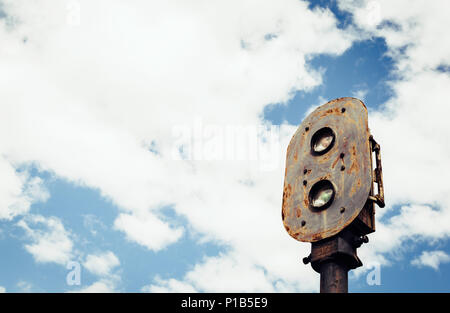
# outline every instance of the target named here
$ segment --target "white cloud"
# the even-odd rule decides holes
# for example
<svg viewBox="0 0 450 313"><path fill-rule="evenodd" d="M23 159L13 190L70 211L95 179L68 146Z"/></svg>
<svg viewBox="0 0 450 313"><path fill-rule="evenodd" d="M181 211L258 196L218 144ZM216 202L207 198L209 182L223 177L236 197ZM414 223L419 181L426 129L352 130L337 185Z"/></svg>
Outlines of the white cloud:
<svg viewBox="0 0 450 313"><path fill-rule="evenodd" d="M354 91L351 96L361 100L364 102L365 100L366 94L367 96L368 90L366 89L361 89Z"/></svg>
<svg viewBox="0 0 450 313"><path fill-rule="evenodd" d="M112 251L107 251L100 253L87 255L82 266L95 275L99 276L99 279L90 285L82 287L83 288L67 291L71 293L112 293L121 291L118 288L121 278L118 272L117 267L121 264L118 258Z"/></svg>
<svg viewBox="0 0 450 313"><path fill-rule="evenodd" d="M251 262L246 262L242 260L238 261L232 256L209 257L204 263L196 265L194 269L186 274L187 281L192 282L199 290L211 292L273 292L274 290L272 283L265 275L264 268L256 266ZM216 279L211 280L211 276Z"/></svg>
<svg viewBox="0 0 450 313"><path fill-rule="evenodd" d="M101 222L100 218L95 215L91 214L86 214L84 215L83 216L83 225L93 236L97 235L99 231L106 229L106 227L102 221Z"/></svg>
<svg viewBox="0 0 450 313"><path fill-rule="evenodd" d="M439 250L435 250L437 251L423 251L421 255L413 260L411 262L412 265L419 267L427 266L433 268L434 270L438 270L439 269L439 265L445 263L449 263L450 261L450 257L446 252Z"/></svg>
<svg viewBox="0 0 450 313"><path fill-rule="evenodd" d="M96 254L91 254L87 256L83 266L88 270L94 274L101 276L107 276L111 274L111 270L119 265L120 265L120 261L114 253L110 251L102 253L95 255Z"/></svg>
<svg viewBox="0 0 450 313"><path fill-rule="evenodd" d="M316 290L318 283L318 275L308 267L302 265L297 256L289 253L287 249L283 253L278 255L278 264L272 260L268 260L265 264L259 260L250 260L240 249L237 253L231 252L214 257L205 258L202 262L198 264L184 276L182 280L156 278L153 284L143 287L142 291L157 292L275 292L283 292L306 291ZM294 271L293 262L297 265L298 273ZM255 252L250 252L248 256L256 256ZM281 251L271 251L274 254ZM270 249L274 247L266 247Z"/></svg>
<svg viewBox="0 0 450 313"><path fill-rule="evenodd" d="M33 286L30 282L24 281L19 281L17 284L18 289L19 287L20 292L27 293L28 293L32 292L33 288Z"/></svg>
<svg viewBox="0 0 450 313"><path fill-rule="evenodd" d="M107 279L102 279L90 285L80 289L76 291L72 291L70 292L87 293L110 293L117 292L115 282Z"/></svg>
<svg viewBox="0 0 450 313"><path fill-rule="evenodd" d="M133 215L129 214L120 214L114 223L115 228L124 232L125 232L127 239L128 239L146 247L151 250L157 251L160 250L169 244L177 241L183 235L183 228L173 228L168 225L168 223L164 222L156 217L152 214L148 213L144 214Z"/></svg>
<svg viewBox="0 0 450 313"><path fill-rule="evenodd" d="M405 0L396 1L395 6L391 1L385 0L338 0L340 8L352 12L356 24L367 33L385 38L391 55L395 58L399 70L410 78L412 74L426 70L434 69L441 64L450 64L450 41L445 39L446 25L448 21L445 13L449 8L450 4L446 1L440 1L432 5L423 0L413 2ZM399 50L408 47L404 52Z"/></svg>
<svg viewBox="0 0 450 313"><path fill-rule="evenodd" d="M48 199L49 194L42 181L39 177L32 177L25 171L17 172L11 164L6 159L2 157L0 149L0 175L2 178L0 181L0 219L11 220L15 217L24 214L29 210L32 203L37 202L44 202Z"/></svg>
<svg viewBox="0 0 450 313"><path fill-rule="evenodd" d="M43 263L53 262L65 266L72 256L73 243L70 237L70 233L65 229L60 219L56 217L46 217L39 215L28 215L17 223L18 226L25 230L26 236L33 242L25 245L25 249L33 256L36 262Z"/></svg>
<svg viewBox="0 0 450 313"><path fill-rule="evenodd" d="M198 291L189 284L172 278L166 280L156 277L155 280L155 284L145 286L141 288L141 292L156 293L167 293L171 292L180 293L193 293Z"/></svg>
<svg viewBox="0 0 450 313"><path fill-rule="evenodd" d="M107 251L96 254L91 254L87 255L83 263L83 267L87 269L90 272L100 277L99 279L90 285L78 289L68 291L74 293L109 293L118 292L118 286L121 281L121 278L118 273L116 269L120 264L118 257L111 251Z"/></svg>
<svg viewBox="0 0 450 313"><path fill-rule="evenodd" d="M6 293L6 288L2 286L0 286L0 293Z"/></svg>

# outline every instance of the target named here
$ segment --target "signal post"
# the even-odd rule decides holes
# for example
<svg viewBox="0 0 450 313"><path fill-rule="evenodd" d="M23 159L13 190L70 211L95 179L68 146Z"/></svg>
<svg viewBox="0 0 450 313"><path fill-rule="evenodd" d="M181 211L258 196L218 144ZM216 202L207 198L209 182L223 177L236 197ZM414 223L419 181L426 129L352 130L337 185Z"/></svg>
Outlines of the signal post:
<svg viewBox="0 0 450 313"><path fill-rule="evenodd" d="M367 235L375 231L375 204L384 208L384 196L380 150L380 146L369 133L367 110L363 102L354 98L339 98L320 106L303 121L292 138L287 150L286 169L283 194L282 219L286 230L294 239L304 242L311 242L311 254L303 259L304 264L311 263L312 268L320 274L320 292L348 292L348 271L363 265L357 254L357 248L368 241ZM373 153L375 153L375 170L373 166ZM378 187L375 195L374 182Z"/></svg>

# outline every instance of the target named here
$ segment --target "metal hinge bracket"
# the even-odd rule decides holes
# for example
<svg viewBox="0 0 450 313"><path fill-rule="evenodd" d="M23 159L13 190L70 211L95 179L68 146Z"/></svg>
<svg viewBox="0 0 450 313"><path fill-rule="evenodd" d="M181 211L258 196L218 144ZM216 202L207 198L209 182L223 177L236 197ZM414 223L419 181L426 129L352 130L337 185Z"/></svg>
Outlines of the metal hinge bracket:
<svg viewBox="0 0 450 313"><path fill-rule="evenodd" d="M369 138L371 148L371 152L375 152L375 155L376 167L374 170L374 182L378 183L377 184L378 195L370 195L368 199L373 201L381 208L385 207L384 190L383 184L382 169L381 161L380 146L375 140L372 135Z"/></svg>

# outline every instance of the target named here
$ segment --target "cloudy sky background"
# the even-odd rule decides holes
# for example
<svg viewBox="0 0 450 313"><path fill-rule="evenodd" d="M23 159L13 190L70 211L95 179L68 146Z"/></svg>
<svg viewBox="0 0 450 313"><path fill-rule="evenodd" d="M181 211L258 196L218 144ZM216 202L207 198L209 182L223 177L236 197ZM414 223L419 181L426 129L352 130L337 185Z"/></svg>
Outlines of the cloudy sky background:
<svg viewBox="0 0 450 313"><path fill-rule="evenodd" d="M350 275L350 291L449 291L450 263L450 185L447 177L450 172L450 76L449 1L321 1L313 3L295 0L233 1L5 0L0 1L0 250L0 291L13 292L97 291L302 292L318 291L320 276L300 260L309 253L310 245L293 240L284 230L280 216L286 146L301 121L312 108L337 97L354 96L363 100L369 108L369 128L381 145L387 206L377 210L377 230L358 252L365 265ZM256 140L242 138L245 149L239 155L239 143L224 140L226 129L237 126L258 130ZM68 286L66 282L67 264L74 261L81 263L81 285ZM371 264L381 264L381 285L370 286L365 282Z"/></svg>

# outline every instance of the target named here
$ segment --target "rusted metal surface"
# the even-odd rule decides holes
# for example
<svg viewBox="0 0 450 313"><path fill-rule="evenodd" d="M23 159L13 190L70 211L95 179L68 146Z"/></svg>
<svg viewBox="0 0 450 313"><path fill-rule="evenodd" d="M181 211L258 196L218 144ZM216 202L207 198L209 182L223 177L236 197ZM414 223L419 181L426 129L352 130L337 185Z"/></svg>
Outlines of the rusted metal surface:
<svg viewBox="0 0 450 313"><path fill-rule="evenodd" d="M346 228L336 235L320 241L312 243L311 255L307 258L314 270L320 273L320 293L344 293L348 292L348 271L363 265L357 255L357 248L368 241L367 236L360 236L348 228Z"/></svg>
<svg viewBox="0 0 450 313"><path fill-rule="evenodd" d="M330 261L328 262L324 262L321 267L320 286L320 293L348 293L348 271L347 267L343 264Z"/></svg>
<svg viewBox="0 0 450 313"><path fill-rule="evenodd" d="M351 223L349 227L353 228L355 233L360 235L364 235L369 234L375 231L375 212L374 201L367 199L366 203L357 218Z"/></svg>
<svg viewBox="0 0 450 313"><path fill-rule="evenodd" d="M370 136L371 147L373 152L375 152L376 167L374 171L374 176L375 180L374 180L377 184L378 194L376 195L371 196L370 199L374 201L378 206L382 208L385 206L384 197L384 191L382 175L381 157L380 146L374 139L373 136Z"/></svg>
<svg viewBox="0 0 450 313"><path fill-rule="evenodd" d="M362 265L362 263L358 257L356 249L364 242L362 237L347 228L338 234L329 238L316 242L312 242L311 251L309 258L312 267L316 272L321 273L321 267L323 263L331 261L341 263L346 265L347 270L354 269Z"/></svg>
<svg viewBox="0 0 450 313"><path fill-rule="evenodd" d="M359 215L371 193L373 178L369 140L369 133L366 107L360 100L353 98L341 98L329 102L319 107L304 120L294 135L287 150L286 169L283 194L282 217L285 228L292 237L298 240L308 242L315 242L335 235L351 223ZM334 197L330 206L321 210L314 209L310 203L310 190L318 181L327 180L332 183L334 190ZM318 155L312 152L311 141L313 134L326 127L330 128L334 134L334 143L327 153Z"/></svg>
<svg viewBox="0 0 450 313"><path fill-rule="evenodd" d="M350 227L352 227L356 233L360 235L364 235L369 234L375 231L375 203L380 207L385 207L384 197L384 193L382 176L381 163L380 146L373 138L373 136L369 136L370 151L375 152L376 167L373 173L373 182L371 183L371 187L370 194L363 208L357 218L351 223ZM378 189L378 193L376 196L374 193L374 183L377 183ZM371 168L373 168L372 159L370 157Z"/></svg>

